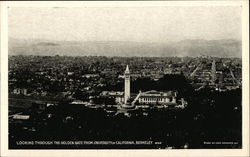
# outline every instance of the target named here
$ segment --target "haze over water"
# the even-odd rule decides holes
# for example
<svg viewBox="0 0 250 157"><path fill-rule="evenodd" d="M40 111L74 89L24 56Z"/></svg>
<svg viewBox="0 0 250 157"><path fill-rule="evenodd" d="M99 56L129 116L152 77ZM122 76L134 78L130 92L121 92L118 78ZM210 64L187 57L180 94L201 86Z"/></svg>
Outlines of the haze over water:
<svg viewBox="0 0 250 157"><path fill-rule="evenodd" d="M68 8L9 8L9 35L10 55L62 55L83 56L87 55L122 56L198 56L202 55L228 57L241 57L241 6L188 6L169 6L167 7L90 7Z"/></svg>
<svg viewBox="0 0 250 157"><path fill-rule="evenodd" d="M180 7L173 6L171 7L103 7L61 8L9 8L9 37L23 39L38 39L57 40L61 41L65 40L70 41L125 41L148 42L161 42L178 41L188 39L203 39L208 40L231 39L241 40L241 7L231 6L224 7L220 6L214 7L216 6L188 7L184 6Z"/></svg>

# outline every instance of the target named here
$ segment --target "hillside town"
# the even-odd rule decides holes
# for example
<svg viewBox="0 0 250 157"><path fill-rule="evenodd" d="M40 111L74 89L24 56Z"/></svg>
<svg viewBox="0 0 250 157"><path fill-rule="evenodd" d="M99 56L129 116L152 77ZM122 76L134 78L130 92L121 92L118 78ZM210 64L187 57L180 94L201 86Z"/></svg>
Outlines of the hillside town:
<svg viewBox="0 0 250 157"><path fill-rule="evenodd" d="M127 63L132 70L131 73L131 81L147 78L156 81L163 77L165 75L184 75L195 89L198 90L207 86L219 91L223 91L240 88L242 79L241 68L241 59L237 58L224 58L198 57L194 58L188 57L179 58L181 57L158 58L142 57L127 58L121 57L93 57L95 56L83 57L49 56L10 56L9 61L9 93L15 95L23 95L29 97L38 96L40 97L57 99L64 98L70 98L83 100L88 97L98 95L103 91L111 87L123 82L124 77L123 74ZM114 91L123 90L118 88L113 88ZM82 98L78 96L82 94Z"/></svg>
<svg viewBox="0 0 250 157"><path fill-rule="evenodd" d="M74 57L64 56L9 56L9 102L10 148L34 148L33 144L20 146L16 143L17 139L30 140L38 139L65 140L79 139L88 140L102 139L106 141L145 139L158 143L149 145L107 145L100 148L148 148L166 149L183 148L215 148L203 143L211 138L217 140L222 138L230 138L236 143L232 145L221 145L222 148L241 148L241 135L239 130L241 113L241 97L242 67L240 58L220 58L203 56L194 58L190 57L168 57L164 58L154 57L115 57L93 56ZM79 146L71 146L70 148L92 148L92 145L84 144ZM228 128L219 134L213 129ZM55 148L54 145L46 145L42 148ZM198 133L202 138L193 138ZM61 144L59 148L70 147ZM189 129L188 125L193 125L193 130ZM41 148L41 144L36 147Z"/></svg>

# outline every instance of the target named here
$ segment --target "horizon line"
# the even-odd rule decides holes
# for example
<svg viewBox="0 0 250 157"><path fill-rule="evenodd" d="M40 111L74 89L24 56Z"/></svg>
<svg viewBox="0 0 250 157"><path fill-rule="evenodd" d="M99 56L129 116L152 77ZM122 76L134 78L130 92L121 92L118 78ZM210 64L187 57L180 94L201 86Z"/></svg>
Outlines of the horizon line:
<svg viewBox="0 0 250 157"><path fill-rule="evenodd" d="M166 56L168 57L164 56L114 56L116 55L112 56L108 56L100 55L99 56L95 55L81 55L83 56L77 55L73 55L75 56L69 55L61 55L57 54L53 55L35 55L19 54L15 55L11 54L8 54L8 57L17 56L26 56L24 57L28 56L43 57L100 57L113 58L117 57L118 58L233 58L242 59L242 57L230 56L232 57L228 56L223 57L217 56L209 56L205 55L195 56Z"/></svg>
<svg viewBox="0 0 250 157"><path fill-rule="evenodd" d="M197 40L203 41L201 40L206 41L215 41L226 40L230 40L241 41L242 43L242 37L241 39L231 38L212 39L196 38L194 39L190 38L178 40L174 40L158 41L141 41L125 40L83 40L85 39L77 40L60 40L54 39L38 38L28 38L30 39L24 38L20 38L8 37L8 41L13 40L41 40L55 42L126 42L143 43L169 43L173 42L190 41L199 41Z"/></svg>

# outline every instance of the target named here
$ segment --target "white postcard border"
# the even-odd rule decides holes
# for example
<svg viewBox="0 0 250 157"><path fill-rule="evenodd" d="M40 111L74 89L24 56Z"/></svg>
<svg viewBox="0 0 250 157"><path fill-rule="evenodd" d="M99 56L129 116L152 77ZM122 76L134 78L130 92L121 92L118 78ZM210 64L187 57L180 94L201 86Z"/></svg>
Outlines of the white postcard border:
<svg viewBox="0 0 250 157"><path fill-rule="evenodd" d="M77 156L127 156L143 156L148 157L155 156L153 157L162 156L243 156L249 156L249 18L249 2L246 0L239 1L233 0L231 1L83 1L79 2L75 1L71 2L55 1L45 2L39 1L4 2L0 2L1 8L1 74L1 124L1 156ZM243 82L242 85L242 98L243 110L242 114L243 116L242 143L243 149L198 149L176 150L138 150L134 149L130 150L86 150L82 149L78 150L11 150L8 149L8 22L8 13L7 11L8 7L75 7L86 6L90 7L92 6L97 7L112 6L116 7L135 6L146 7L179 6L237 6L241 5L243 10L242 15L242 60L243 64L242 77Z"/></svg>

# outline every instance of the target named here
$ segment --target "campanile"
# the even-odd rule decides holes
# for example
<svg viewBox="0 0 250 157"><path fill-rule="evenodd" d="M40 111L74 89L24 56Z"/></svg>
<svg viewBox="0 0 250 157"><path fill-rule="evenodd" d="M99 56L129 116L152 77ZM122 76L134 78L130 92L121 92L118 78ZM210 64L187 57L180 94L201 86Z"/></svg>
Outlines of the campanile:
<svg viewBox="0 0 250 157"><path fill-rule="evenodd" d="M125 82L124 87L125 85L124 90L124 103L127 104L127 102L130 97L130 73L128 65L127 64L124 76L125 78Z"/></svg>

